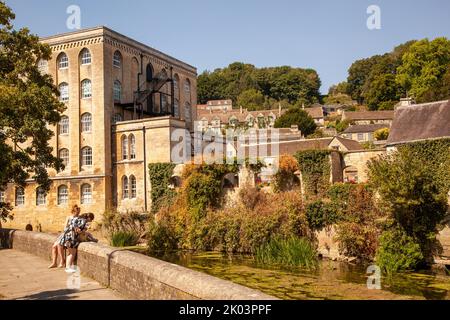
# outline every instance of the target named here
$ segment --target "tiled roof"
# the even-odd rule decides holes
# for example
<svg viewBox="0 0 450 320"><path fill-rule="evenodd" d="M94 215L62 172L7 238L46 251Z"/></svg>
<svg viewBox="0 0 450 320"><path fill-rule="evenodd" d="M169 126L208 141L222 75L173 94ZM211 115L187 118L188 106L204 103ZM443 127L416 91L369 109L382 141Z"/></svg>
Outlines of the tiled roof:
<svg viewBox="0 0 450 320"><path fill-rule="evenodd" d="M344 138L340 137L335 137L338 141L344 145L348 151L351 151L362 150L363 148L360 143L354 140Z"/></svg>
<svg viewBox="0 0 450 320"><path fill-rule="evenodd" d="M394 116L394 111L388 110L386 111L354 111L352 112L344 111L343 115L343 119L350 120L350 121L367 120L392 120Z"/></svg>
<svg viewBox="0 0 450 320"><path fill-rule="evenodd" d="M370 124L368 125L352 125L347 128L343 133L361 133L374 132L380 129L385 128L389 128L389 125L385 124Z"/></svg>
<svg viewBox="0 0 450 320"><path fill-rule="evenodd" d="M442 101L423 104L412 105L398 108L395 112L395 116L391 128L388 140L387 145L392 145L437 138L450 138L450 100Z"/></svg>

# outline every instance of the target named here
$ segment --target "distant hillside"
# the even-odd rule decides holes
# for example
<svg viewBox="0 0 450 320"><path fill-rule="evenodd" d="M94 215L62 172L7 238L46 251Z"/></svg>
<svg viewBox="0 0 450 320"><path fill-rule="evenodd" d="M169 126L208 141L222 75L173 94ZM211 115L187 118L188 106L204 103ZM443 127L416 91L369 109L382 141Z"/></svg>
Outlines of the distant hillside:
<svg viewBox="0 0 450 320"><path fill-rule="evenodd" d="M320 78L316 71L311 69L293 68L288 66L264 68L257 68L250 64L236 62L223 69L217 69L212 72L206 71L199 75L197 84L198 96L198 104L204 104L209 100L232 99L235 107L241 106L250 110L266 109L277 107L281 103L284 108L293 105L309 105L320 101L320 96L319 90L321 85Z"/></svg>

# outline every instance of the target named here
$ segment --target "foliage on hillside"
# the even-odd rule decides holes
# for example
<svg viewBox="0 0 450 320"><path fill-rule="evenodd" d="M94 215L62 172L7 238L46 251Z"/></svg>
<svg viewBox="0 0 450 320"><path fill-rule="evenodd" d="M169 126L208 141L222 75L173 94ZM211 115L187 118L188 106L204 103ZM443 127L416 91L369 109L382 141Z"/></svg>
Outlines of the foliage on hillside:
<svg viewBox="0 0 450 320"><path fill-rule="evenodd" d="M300 106L304 103L306 105L319 102L321 81L316 71L309 69L295 68L287 66L264 68L257 68L250 64L246 64L239 62L235 62L222 69L217 69L212 72L206 71L199 75L197 84L198 98L198 103L205 103L209 100L226 99L232 99L235 106L241 106L250 110L276 108L281 103L283 108L295 105Z"/></svg>

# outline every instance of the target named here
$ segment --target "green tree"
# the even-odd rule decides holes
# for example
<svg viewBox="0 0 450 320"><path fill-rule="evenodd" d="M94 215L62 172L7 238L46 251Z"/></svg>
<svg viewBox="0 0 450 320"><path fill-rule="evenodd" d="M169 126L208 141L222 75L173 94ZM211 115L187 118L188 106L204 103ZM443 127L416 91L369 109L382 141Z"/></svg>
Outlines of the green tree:
<svg viewBox="0 0 450 320"><path fill-rule="evenodd" d="M389 136L390 130L389 128L383 128L374 132L374 136L375 140L379 141L386 140L387 140Z"/></svg>
<svg viewBox="0 0 450 320"><path fill-rule="evenodd" d="M402 64L398 69L397 81L404 89L408 91L408 94L414 96L417 102L426 102L427 95L430 95L429 91L434 91L443 85L444 76L448 71L450 64L450 42L445 36L431 41L424 39L415 43L407 50L402 59Z"/></svg>
<svg viewBox="0 0 450 320"><path fill-rule="evenodd" d="M40 73L38 67L38 61L43 60L49 60L51 56L51 50L49 46L39 42L39 38L29 33L29 29L14 30L12 22L16 16L6 4L0 1L0 168L0 189L4 189L9 182L23 186L30 175L45 190L49 189L51 183L46 169L52 167L58 170L62 167L62 162L52 155L53 148L47 143L54 134L48 125L56 125L60 119L60 113L64 111L64 105L57 100L58 92L51 77ZM0 221L10 216L9 206L5 204L0 204Z"/></svg>
<svg viewBox="0 0 450 320"><path fill-rule="evenodd" d="M391 74L381 74L372 82L369 89L367 93L364 94L365 101L368 106L370 110L378 110L381 103L385 102L391 103L393 110L394 103L400 99L399 89L395 79L395 76ZM384 108L386 108L386 104L384 104Z"/></svg>
<svg viewBox="0 0 450 320"><path fill-rule="evenodd" d="M297 125L300 131L306 136L314 133L317 127L315 123L313 118L304 110L299 108L291 108L285 113L275 121L275 128L289 128L294 125Z"/></svg>
<svg viewBox="0 0 450 320"><path fill-rule="evenodd" d="M264 109L265 98L263 94L259 91L255 89L249 89L244 91L238 96L237 101L238 106L241 107L246 108L251 111L260 110Z"/></svg>

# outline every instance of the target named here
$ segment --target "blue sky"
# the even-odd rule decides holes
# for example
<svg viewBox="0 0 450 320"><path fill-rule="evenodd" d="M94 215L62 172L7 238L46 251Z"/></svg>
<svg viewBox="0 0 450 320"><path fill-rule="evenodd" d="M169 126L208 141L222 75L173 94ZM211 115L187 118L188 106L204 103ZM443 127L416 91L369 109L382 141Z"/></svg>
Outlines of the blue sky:
<svg viewBox="0 0 450 320"><path fill-rule="evenodd" d="M37 35L46 36L69 31L66 26L66 8L73 4L80 5L82 28L104 25L197 67L199 73L206 69L213 70L235 61L251 63L258 67L286 65L316 69L322 80L322 92L326 93L330 85L345 80L348 68L354 60L389 51L397 45L412 39L433 38L440 36L450 37L450 0L411 1L405 0L313 0L309 1L279 0L173 0L167 1L121 0L6 0L7 4L16 12L16 27L28 26ZM370 30L366 27L367 7L374 4L381 8L381 30Z"/></svg>

